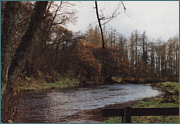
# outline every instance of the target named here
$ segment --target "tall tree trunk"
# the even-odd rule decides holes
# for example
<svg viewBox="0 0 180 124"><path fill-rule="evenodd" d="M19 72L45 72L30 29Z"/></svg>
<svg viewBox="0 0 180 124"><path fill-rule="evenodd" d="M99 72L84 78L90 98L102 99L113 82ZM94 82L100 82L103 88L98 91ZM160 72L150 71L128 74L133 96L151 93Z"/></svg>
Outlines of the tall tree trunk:
<svg viewBox="0 0 180 124"><path fill-rule="evenodd" d="M135 46L136 44L135 48L136 52L135 50L135 60L136 58L135 63L136 61L135 65L136 69L136 75L135 73L136 79L139 75L138 65L139 67L138 63L139 65L138 60L138 48L137 50L138 46L138 37L137 30L135 30Z"/></svg>
<svg viewBox="0 0 180 124"><path fill-rule="evenodd" d="M11 1L7 1L5 8L4 18L3 20L1 40L1 46L2 44L1 51L1 100L4 93L7 85L8 77L8 71L12 60L13 54L13 49L14 39L17 27L19 17L20 9L20 1L13 2Z"/></svg>
<svg viewBox="0 0 180 124"><path fill-rule="evenodd" d="M97 18L98 19L99 27L101 32L102 44L102 48L104 48L104 37L102 28L101 23L101 19L99 18L98 7L97 1L95 1L95 5Z"/></svg>
<svg viewBox="0 0 180 124"><path fill-rule="evenodd" d="M104 78L105 73L104 75L105 71L105 68L104 65L105 67L104 62L104 54L105 50L104 47L105 49L104 45L105 45L104 41L104 37L102 28L101 23L101 19L99 17L98 6L97 1L95 1L95 5L97 18L99 26L101 32L102 44L102 61L101 65L102 63L101 74L101 79L103 82Z"/></svg>
<svg viewBox="0 0 180 124"><path fill-rule="evenodd" d="M24 67L25 63L25 61L27 57L30 52L34 41L33 39L35 36L38 28L43 18L48 1L43 2L39 1L38 0L35 4L35 6L32 13L29 24L28 25L17 49L11 63L9 70L8 76L8 80L7 87L3 96L2 97L2 107L3 109L4 105L8 99L8 98L10 94L13 89L14 85L16 82L18 77L22 71Z"/></svg>
<svg viewBox="0 0 180 124"><path fill-rule="evenodd" d="M58 56L59 50L59 44L56 45L55 54L55 59L54 68L57 69L58 67L58 58L59 54Z"/></svg>

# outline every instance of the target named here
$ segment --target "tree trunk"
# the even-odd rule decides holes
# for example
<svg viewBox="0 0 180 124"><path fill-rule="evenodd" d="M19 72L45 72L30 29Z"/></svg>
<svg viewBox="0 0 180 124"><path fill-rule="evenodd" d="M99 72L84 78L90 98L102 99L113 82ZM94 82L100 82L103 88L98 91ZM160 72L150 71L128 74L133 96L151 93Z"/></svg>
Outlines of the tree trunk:
<svg viewBox="0 0 180 124"><path fill-rule="evenodd" d="M20 1L15 2L9 1L7 1L5 8L5 10L3 22L2 29L2 33L1 38L2 36L1 43L2 43L1 52L2 56L1 54L1 100L7 86L8 76L8 71L12 60L13 54L13 49L14 39L17 27L19 17L20 9Z"/></svg>
<svg viewBox="0 0 180 124"><path fill-rule="evenodd" d="M57 69L58 67L58 58L59 54L58 56L59 50L59 44L56 45L55 54L55 59L54 68Z"/></svg>
<svg viewBox="0 0 180 124"><path fill-rule="evenodd" d="M101 32L102 44L102 48L104 48L105 42L104 44L104 39L103 32L101 24L101 20L99 16L98 10L98 6L97 1L95 1L95 5L97 18L98 19L99 27Z"/></svg>
<svg viewBox="0 0 180 124"><path fill-rule="evenodd" d="M104 76L104 68L105 70L104 65L104 47L105 49L104 45L105 45L104 39L103 32L101 24L101 20L99 16L98 7L97 1L95 1L95 5L97 18L99 26L101 32L102 46L102 61L101 65L102 63L101 74L101 79L103 82Z"/></svg>
<svg viewBox="0 0 180 124"><path fill-rule="evenodd" d="M121 82L122 83L123 83L126 76L126 74L125 74L122 79Z"/></svg>
<svg viewBox="0 0 180 124"><path fill-rule="evenodd" d="M29 24L28 25L18 47L16 51L13 59L12 60L9 70L8 76L8 80L7 87L5 93L2 97L2 107L3 109L4 105L8 99L9 95L13 89L14 85L16 82L18 77L22 71L24 67L25 63L25 61L27 57L30 52L34 41L33 38L35 37L37 29L39 26L43 18L42 18L45 12L46 7L48 3L48 1L43 2L37 1L35 4L35 6L32 13Z"/></svg>

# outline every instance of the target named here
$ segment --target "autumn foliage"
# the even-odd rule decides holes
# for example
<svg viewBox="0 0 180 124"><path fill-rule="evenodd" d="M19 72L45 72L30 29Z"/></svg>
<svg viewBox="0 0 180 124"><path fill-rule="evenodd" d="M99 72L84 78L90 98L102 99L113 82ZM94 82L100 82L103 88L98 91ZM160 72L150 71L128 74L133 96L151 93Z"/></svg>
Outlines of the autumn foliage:
<svg viewBox="0 0 180 124"><path fill-rule="evenodd" d="M111 47L107 46L106 45L106 49L102 49L101 46L96 46L92 44L84 43L79 43L74 50L72 56L72 60L71 65L73 70L76 77L79 75L80 76L84 76L88 79L95 79L95 77L99 79L99 80L103 79L104 80L111 80L112 76L117 76L121 74L129 74L128 68L128 64L127 53L126 55L123 51L123 48L119 45Z"/></svg>

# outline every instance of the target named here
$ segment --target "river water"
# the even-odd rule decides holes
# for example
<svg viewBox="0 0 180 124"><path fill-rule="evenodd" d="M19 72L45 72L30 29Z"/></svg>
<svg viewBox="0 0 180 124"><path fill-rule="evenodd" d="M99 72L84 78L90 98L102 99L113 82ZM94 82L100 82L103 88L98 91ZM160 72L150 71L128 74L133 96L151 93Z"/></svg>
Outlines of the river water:
<svg viewBox="0 0 180 124"><path fill-rule="evenodd" d="M81 115L80 113L85 110L88 110L100 108L104 107L105 105L116 104L122 103L134 100L139 100L145 98L155 97L160 95L164 93L162 91L147 84L112 84L110 85L101 85L90 87L78 87L74 88L56 89L47 90L42 92L28 92L24 93L19 103L19 108L21 109L21 113L16 121L16 123L96 123L92 120L93 121L89 120L86 119L86 115Z"/></svg>

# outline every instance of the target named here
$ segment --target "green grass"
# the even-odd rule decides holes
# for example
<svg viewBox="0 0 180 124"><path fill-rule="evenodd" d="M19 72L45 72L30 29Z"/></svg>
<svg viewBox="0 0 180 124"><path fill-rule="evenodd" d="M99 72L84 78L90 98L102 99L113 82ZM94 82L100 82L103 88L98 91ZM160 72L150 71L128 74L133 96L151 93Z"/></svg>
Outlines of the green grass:
<svg viewBox="0 0 180 124"><path fill-rule="evenodd" d="M177 116L136 116L132 117L132 123L179 123L179 117Z"/></svg>
<svg viewBox="0 0 180 124"><path fill-rule="evenodd" d="M154 98L150 99L148 102L142 101L138 101L138 103L136 104L137 105L133 107L135 108L143 108L147 107L145 108L150 107L157 105L158 104L158 100L160 99Z"/></svg>
<svg viewBox="0 0 180 124"><path fill-rule="evenodd" d="M156 85L164 90L169 91L179 91L179 83L173 82L165 82L163 83L159 83Z"/></svg>
<svg viewBox="0 0 180 124"><path fill-rule="evenodd" d="M73 80L66 78L61 81L57 81L53 83L51 83L43 82L41 87L48 88L63 88L77 86L79 82L77 79L71 79Z"/></svg>
<svg viewBox="0 0 180 124"><path fill-rule="evenodd" d="M134 108L156 108L173 107L179 107L179 83L174 83L166 82L164 83L158 83L156 86L161 88L166 91L171 91L174 93L171 95L165 95L165 97L163 96L160 98L153 98L145 102L146 101L138 101L138 102ZM134 116L130 119L132 119L131 123L179 123L179 116ZM105 121L105 123L122 123L121 118L122 117L113 117L115 118L111 118Z"/></svg>
<svg viewBox="0 0 180 124"><path fill-rule="evenodd" d="M105 121L104 123L122 123L122 117L114 117L116 118L111 118Z"/></svg>
<svg viewBox="0 0 180 124"><path fill-rule="evenodd" d="M79 84L79 80L77 79L70 79L66 77L67 78L63 78L59 81L53 82L46 82L45 80L37 79L39 80L28 81L24 80L26 81L24 83L17 86L15 92L16 90L15 94L18 91L22 90L25 91L35 91L47 89L57 88L61 88L72 87L77 86Z"/></svg>
<svg viewBox="0 0 180 124"><path fill-rule="evenodd" d="M49 83L45 82L41 84L44 86L55 87L59 87L60 85L56 83Z"/></svg>

